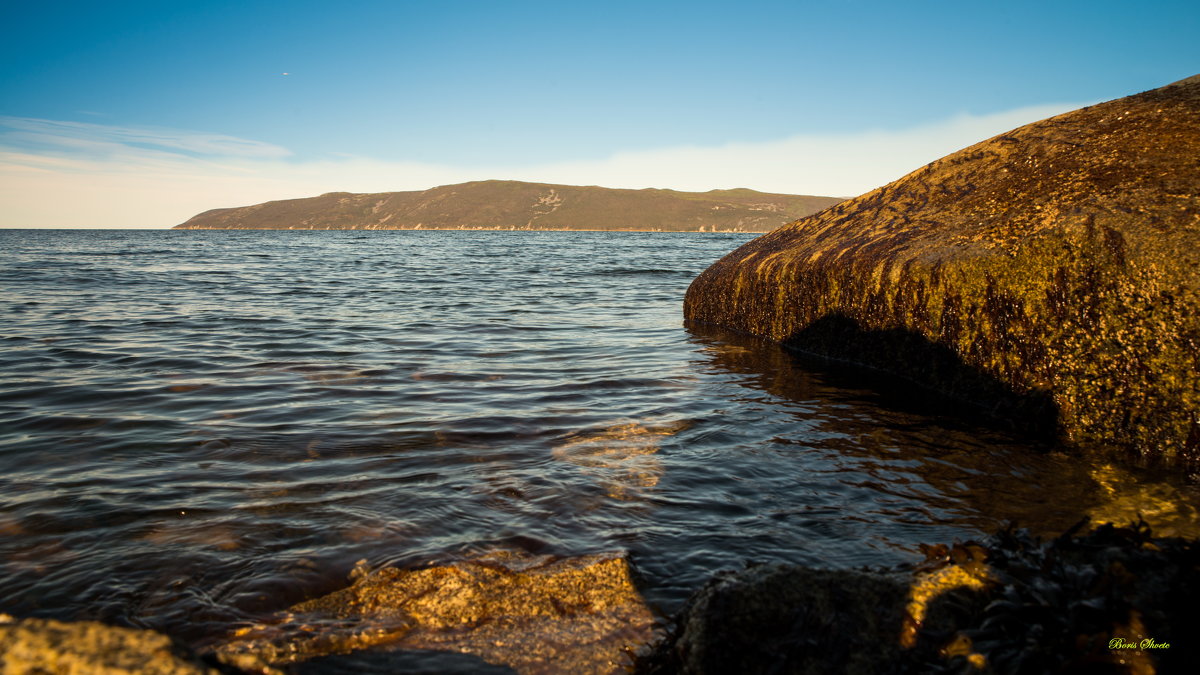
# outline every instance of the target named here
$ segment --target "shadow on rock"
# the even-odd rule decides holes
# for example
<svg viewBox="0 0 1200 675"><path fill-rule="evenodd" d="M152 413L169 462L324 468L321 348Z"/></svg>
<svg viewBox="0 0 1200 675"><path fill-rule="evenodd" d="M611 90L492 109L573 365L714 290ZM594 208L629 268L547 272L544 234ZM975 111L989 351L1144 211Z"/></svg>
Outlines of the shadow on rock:
<svg viewBox="0 0 1200 675"><path fill-rule="evenodd" d="M989 425L1001 428L1041 442L1052 442L1058 434L1058 410L1052 396L1044 391L1018 392L992 375L969 365L954 351L930 340L916 331L895 328L884 330L866 330L846 315L835 314L820 318L783 342L788 347L811 355L865 365L899 376L921 387L935 387L925 395L931 399L938 397L943 407Z"/></svg>
<svg viewBox="0 0 1200 675"><path fill-rule="evenodd" d="M1162 672L1196 672L1200 658L1189 642L1200 626L1194 607L1200 599L1200 547L1195 540L1153 538L1144 523L1119 528L1108 524L1078 537L1083 523L1060 537L1044 543L1021 531L1003 530L984 542L925 547L926 561L914 568L879 571L831 571L784 565L757 566L718 576L694 595L677 619L675 630L639 665L641 673L994 673L1093 672L1143 674Z"/></svg>

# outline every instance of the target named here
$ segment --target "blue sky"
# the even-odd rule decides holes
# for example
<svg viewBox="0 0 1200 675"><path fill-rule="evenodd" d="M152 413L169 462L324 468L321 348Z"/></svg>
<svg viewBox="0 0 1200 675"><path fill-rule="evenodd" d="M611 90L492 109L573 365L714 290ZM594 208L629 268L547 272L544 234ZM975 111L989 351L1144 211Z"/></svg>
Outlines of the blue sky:
<svg viewBox="0 0 1200 675"><path fill-rule="evenodd" d="M746 187L771 191L847 196L861 193L955 149L1043 116L1156 87L1200 72L1200 3L1190 2L787 2L253 2L10 2L0 13L0 226L172 226L200 210L325 192L412 189L481 178L686 189Z"/></svg>

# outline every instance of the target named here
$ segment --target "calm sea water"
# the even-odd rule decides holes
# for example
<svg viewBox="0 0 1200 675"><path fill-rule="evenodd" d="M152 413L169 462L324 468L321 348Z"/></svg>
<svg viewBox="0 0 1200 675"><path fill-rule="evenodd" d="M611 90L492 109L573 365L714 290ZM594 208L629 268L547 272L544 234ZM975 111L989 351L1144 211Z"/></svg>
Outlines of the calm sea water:
<svg viewBox="0 0 1200 675"><path fill-rule="evenodd" d="M756 560L843 567L912 561L918 543L976 537L1012 519L1044 533L1064 529L1083 515L1154 513L1167 527L1185 530L1195 522L1196 490L1169 480L1073 459L951 416L894 383L801 360L776 346L681 323L681 301L690 279L751 234L490 232L10 231L0 231L0 612L150 626L193 642L211 639L235 625L343 585L357 560L406 566L445 561L496 548L563 555L628 550L652 605L669 613L714 571Z"/></svg>

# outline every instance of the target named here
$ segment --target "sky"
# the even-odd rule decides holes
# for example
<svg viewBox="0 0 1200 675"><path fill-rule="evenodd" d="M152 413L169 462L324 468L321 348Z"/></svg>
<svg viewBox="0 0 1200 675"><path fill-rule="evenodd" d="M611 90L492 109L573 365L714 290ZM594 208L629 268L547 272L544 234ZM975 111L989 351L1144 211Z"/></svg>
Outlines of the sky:
<svg viewBox="0 0 1200 675"><path fill-rule="evenodd" d="M471 180L504 179L610 187L696 190L745 187L764 191L849 197L873 189L945 154L1037 119L1164 85L1200 72L1200 2L1015 1L1000 3L842 0L775 2L672 2L368 1L48 2L5 3L0 10L0 227L171 227L204 210L329 193L415 190Z"/></svg>

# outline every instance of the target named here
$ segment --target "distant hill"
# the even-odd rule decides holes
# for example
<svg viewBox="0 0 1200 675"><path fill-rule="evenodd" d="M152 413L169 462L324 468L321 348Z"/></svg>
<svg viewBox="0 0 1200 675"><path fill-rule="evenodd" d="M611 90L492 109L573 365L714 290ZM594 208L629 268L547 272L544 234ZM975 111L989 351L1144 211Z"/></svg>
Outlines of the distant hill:
<svg viewBox="0 0 1200 675"><path fill-rule="evenodd" d="M447 229L734 231L765 232L843 201L837 198L763 193L747 189L716 190L700 193L655 189L632 190L491 180L436 187L423 191L358 194L352 193L330 193L310 198L276 201L250 206L209 210L194 217L173 229L287 229L310 230Z"/></svg>

